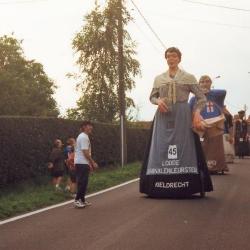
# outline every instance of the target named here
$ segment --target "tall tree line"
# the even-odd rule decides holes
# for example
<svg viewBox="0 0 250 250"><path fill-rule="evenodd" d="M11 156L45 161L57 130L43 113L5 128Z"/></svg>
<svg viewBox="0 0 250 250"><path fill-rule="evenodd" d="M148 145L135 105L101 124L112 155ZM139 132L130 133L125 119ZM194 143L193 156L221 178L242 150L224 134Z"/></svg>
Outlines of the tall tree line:
<svg viewBox="0 0 250 250"><path fill-rule="evenodd" d="M17 39L12 35L8 36L4 36L0 37L0 115L34 116L50 116L57 117L59 113L55 99L52 97L56 88L55 83L48 77L43 68L43 65L33 60L26 59L22 48L22 41Z"/></svg>

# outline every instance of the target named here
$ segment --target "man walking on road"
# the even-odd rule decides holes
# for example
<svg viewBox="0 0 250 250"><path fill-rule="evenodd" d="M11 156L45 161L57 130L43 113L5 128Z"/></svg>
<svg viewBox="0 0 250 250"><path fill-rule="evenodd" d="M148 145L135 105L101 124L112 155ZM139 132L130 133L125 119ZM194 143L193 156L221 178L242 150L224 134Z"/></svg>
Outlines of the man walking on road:
<svg viewBox="0 0 250 250"><path fill-rule="evenodd" d="M89 138L89 135L92 134L93 127L92 123L88 121L84 121L81 126L81 131L82 131L77 138L76 143L75 156L75 160L74 158L76 168L77 190L77 194L75 199L74 204L76 208L83 208L92 204L88 203L90 202L85 201L85 196L88 184L89 172L94 169L98 167L98 166L91 156L91 146Z"/></svg>

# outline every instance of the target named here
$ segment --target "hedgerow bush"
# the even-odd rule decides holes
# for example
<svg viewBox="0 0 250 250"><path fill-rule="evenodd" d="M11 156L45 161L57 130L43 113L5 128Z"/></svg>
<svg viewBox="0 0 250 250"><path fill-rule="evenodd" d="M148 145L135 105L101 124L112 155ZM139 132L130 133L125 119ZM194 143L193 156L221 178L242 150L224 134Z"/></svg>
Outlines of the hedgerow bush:
<svg viewBox="0 0 250 250"><path fill-rule="evenodd" d="M48 174L47 166L48 158L54 139L59 138L65 143L68 137L76 137L79 133L79 129L81 122L69 120L53 118L14 117L0 117L0 186L39 176ZM120 155L120 133L119 126L95 123L94 126L94 132L91 139L92 145L93 155L96 160L101 166L112 163L119 163ZM148 136L148 129L129 128L127 131L128 157L128 162L142 160Z"/></svg>

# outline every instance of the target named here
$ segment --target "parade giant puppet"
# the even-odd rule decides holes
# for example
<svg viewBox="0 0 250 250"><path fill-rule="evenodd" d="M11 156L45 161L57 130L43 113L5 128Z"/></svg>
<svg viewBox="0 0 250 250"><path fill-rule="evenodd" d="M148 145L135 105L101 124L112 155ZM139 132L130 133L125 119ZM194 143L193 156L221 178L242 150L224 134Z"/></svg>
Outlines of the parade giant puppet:
<svg viewBox="0 0 250 250"><path fill-rule="evenodd" d="M201 115L203 118L203 122L206 129L204 133L200 133L200 138L202 142L203 149L206 157L208 168L211 173L224 173L224 171L228 171L228 169L225 158L223 139L225 117L223 113L224 104L224 100L226 95L226 90L211 89L212 81L210 77L205 75L200 78L199 83L203 92L206 96L207 100L205 107L201 111ZM197 101L197 97L193 97L190 101L190 104L192 109Z"/></svg>
<svg viewBox="0 0 250 250"><path fill-rule="evenodd" d="M177 67L181 60L181 53L177 48L173 47L166 50L165 55L169 68L166 72L156 77L154 83L150 98L151 103L158 106L154 119L151 131L150 139L141 171L140 182L140 192L146 194L151 197L178 197L189 196L199 192L203 196L205 192L213 191L212 183L208 171L199 138L192 130L192 116L193 118L193 126L198 130L202 130L200 111L206 103L206 99L199 86L194 76ZM197 101L192 114L188 103L188 99L191 92L196 96Z"/></svg>

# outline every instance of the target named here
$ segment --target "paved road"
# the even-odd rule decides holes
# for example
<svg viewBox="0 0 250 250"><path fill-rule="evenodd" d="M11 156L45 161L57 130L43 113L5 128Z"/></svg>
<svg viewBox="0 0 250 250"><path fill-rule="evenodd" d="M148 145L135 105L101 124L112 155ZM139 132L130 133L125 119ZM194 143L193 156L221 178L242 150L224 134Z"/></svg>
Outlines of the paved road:
<svg viewBox="0 0 250 250"><path fill-rule="evenodd" d="M7 250L91 250L125 250L129 249L176 250L204 250L232 250L246 250L250 248L250 159L236 160L236 163L230 166L231 174L213 176L215 192L209 194L207 198L203 199L169 200L160 200L148 199L138 193L138 183L134 183L90 199L94 206L81 210L75 209L70 205L65 206L0 226L0 250Z"/></svg>

